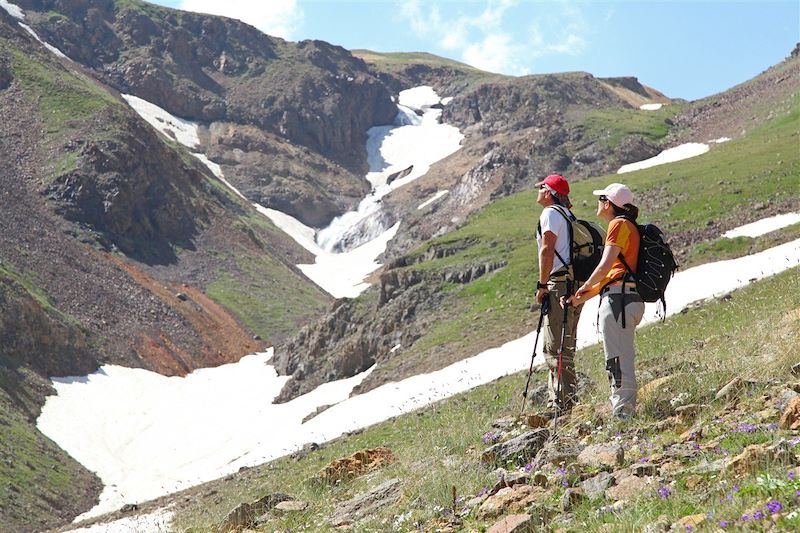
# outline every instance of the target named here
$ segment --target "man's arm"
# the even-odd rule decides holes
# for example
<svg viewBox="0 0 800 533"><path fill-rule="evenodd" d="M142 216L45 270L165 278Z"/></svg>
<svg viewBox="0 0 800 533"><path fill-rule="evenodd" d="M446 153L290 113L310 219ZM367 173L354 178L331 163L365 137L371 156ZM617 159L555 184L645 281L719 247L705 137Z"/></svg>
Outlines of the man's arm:
<svg viewBox="0 0 800 533"><path fill-rule="evenodd" d="M539 250L539 283L546 284L553 266L557 236L552 231L544 231L542 235L542 244ZM536 290L536 297L537 303L541 303L547 293L547 289L542 288Z"/></svg>

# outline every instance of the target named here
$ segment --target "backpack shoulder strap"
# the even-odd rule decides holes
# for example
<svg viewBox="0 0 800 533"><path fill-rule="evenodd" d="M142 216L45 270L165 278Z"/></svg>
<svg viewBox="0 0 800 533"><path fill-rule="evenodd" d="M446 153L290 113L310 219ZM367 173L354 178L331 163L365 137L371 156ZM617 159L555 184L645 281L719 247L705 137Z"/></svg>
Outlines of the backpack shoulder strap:
<svg viewBox="0 0 800 533"><path fill-rule="evenodd" d="M554 249L555 254L565 268L573 263L573 248L572 244L574 239L572 224L575 220L575 217L569 211L569 214L562 209L559 205L555 204L550 206L549 206L559 213L565 219L567 223L569 243L568 245L569 253L569 262L565 261L558 252L558 251Z"/></svg>

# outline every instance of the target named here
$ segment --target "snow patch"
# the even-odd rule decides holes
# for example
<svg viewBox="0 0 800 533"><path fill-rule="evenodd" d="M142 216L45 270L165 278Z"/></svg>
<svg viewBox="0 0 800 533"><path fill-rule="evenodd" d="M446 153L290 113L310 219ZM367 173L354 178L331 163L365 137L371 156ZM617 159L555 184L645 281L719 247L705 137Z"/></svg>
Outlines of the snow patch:
<svg viewBox="0 0 800 533"><path fill-rule="evenodd" d="M18 24L36 39L40 43L44 45L49 51L60 58L69 59L66 55L57 48L46 42L42 40L34 30L26 24L19 22Z"/></svg>
<svg viewBox="0 0 800 533"><path fill-rule="evenodd" d="M708 141L710 142L708 143L714 143L719 144L730 141L732 139L728 137L720 137L720 138Z"/></svg>
<svg viewBox="0 0 800 533"><path fill-rule="evenodd" d="M441 190L436 193L430 198L418 206L417 209L420 210L424 208L433 203L444 196L449 193L449 190Z"/></svg>
<svg viewBox="0 0 800 533"><path fill-rule="evenodd" d="M191 149L197 148L200 143L197 133L198 123L178 118L159 107L147 101L132 95L122 94L123 99L147 122L157 130L169 138L175 139L181 144Z"/></svg>
<svg viewBox="0 0 800 533"><path fill-rule="evenodd" d="M21 8L18 6L5 0L0 0L0 8L4 9L8 14L17 19L21 21L25 19L25 15Z"/></svg>
<svg viewBox="0 0 800 533"><path fill-rule="evenodd" d="M359 244L382 235L386 229L383 225L381 199L386 195L426 174L434 163L450 155L459 149L463 136L456 127L440 123L442 109L431 107L442 102L432 87L423 86L399 92L398 116L392 125L376 126L368 130L367 147L369 171L366 178L372 186L372 192L361 201L357 209L334 219L328 227L318 231L317 242L323 250L331 252L339 248L342 242L351 241Z"/></svg>
<svg viewBox="0 0 800 533"><path fill-rule="evenodd" d="M385 251L389 241L395 236L400 226L399 222L376 237L352 250L340 253L333 253L325 252L318 255L314 264L301 264L297 265L300 270L314 282L336 298L355 298L371 285L363 280L382 265L375 259Z"/></svg>
<svg viewBox="0 0 800 533"><path fill-rule="evenodd" d="M673 148L667 149L656 156L646 160L624 165L616 173L625 173L648 168L668 163L679 161L701 155L709 151L709 145L702 143L686 143Z"/></svg>
<svg viewBox="0 0 800 533"><path fill-rule="evenodd" d="M57 378L52 380L57 395L48 397L36 426L77 460L100 477L104 484L98 505L77 519L82 520L114 510L127 503L144 501L208 481L292 452L308 442L319 442L332 438L329 433L320 434L302 423L302 419L319 406L335 404L346 399L354 387L368 375L369 371L355 377L325 384L309 393L284 404L271 403L290 377L278 376L274 368L266 364L272 351L243 357L238 363L197 370L184 377L166 377L150 371L107 365L87 377Z"/></svg>
<svg viewBox="0 0 800 533"><path fill-rule="evenodd" d="M649 103L651 104L646 104L640 105L639 109L651 111L658 110L664 105L661 103Z"/></svg>
<svg viewBox="0 0 800 533"><path fill-rule="evenodd" d="M754 238L800 222L800 213L787 213L760 220L725 232L722 236L730 239L738 237L747 237Z"/></svg>
<svg viewBox="0 0 800 533"><path fill-rule="evenodd" d="M421 109L441 103L441 99L432 87L428 86L420 86L401 91L400 90L398 103L402 105L417 109Z"/></svg>

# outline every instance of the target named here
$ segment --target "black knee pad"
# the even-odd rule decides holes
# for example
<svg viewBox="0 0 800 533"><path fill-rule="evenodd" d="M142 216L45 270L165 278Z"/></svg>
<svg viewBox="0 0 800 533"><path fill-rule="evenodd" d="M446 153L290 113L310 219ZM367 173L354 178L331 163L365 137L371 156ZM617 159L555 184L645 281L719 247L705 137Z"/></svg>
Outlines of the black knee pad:
<svg viewBox="0 0 800 533"><path fill-rule="evenodd" d="M617 389L621 388L622 380L620 363L619 362L619 357L614 357L606 361L606 368L608 375L609 383L613 383Z"/></svg>

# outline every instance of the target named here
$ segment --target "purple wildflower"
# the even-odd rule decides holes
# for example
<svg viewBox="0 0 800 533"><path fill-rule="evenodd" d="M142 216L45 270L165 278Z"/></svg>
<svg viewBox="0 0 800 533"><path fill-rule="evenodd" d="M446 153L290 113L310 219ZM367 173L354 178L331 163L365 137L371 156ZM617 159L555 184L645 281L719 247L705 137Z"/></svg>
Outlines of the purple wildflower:
<svg viewBox="0 0 800 533"><path fill-rule="evenodd" d="M659 496L663 499L667 499L671 494L671 490L670 488L666 486L661 486L663 487L659 488L657 492Z"/></svg>
<svg viewBox="0 0 800 533"><path fill-rule="evenodd" d="M691 525L691 524L687 524L685 530L686 528L686 531L690 532L694 530L694 526Z"/></svg>
<svg viewBox="0 0 800 533"><path fill-rule="evenodd" d="M493 442L497 439L497 435L492 431L488 431L490 432L485 433L482 438L482 442L485 444L490 444L488 443Z"/></svg>
<svg viewBox="0 0 800 533"><path fill-rule="evenodd" d="M796 490L796 496L799 497L800 497L800 489Z"/></svg>
<svg viewBox="0 0 800 533"><path fill-rule="evenodd" d="M735 484L732 488L733 492L736 493L740 491L740 487L739 486Z"/></svg>
<svg viewBox="0 0 800 533"><path fill-rule="evenodd" d="M533 464L531 463L526 463L528 464L524 465L523 470L525 473L530 473L533 468Z"/></svg>
<svg viewBox="0 0 800 533"><path fill-rule="evenodd" d="M764 513L760 510L753 512L753 519L756 520L761 520L763 517L764 519Z"/></svg>
<svg viewBox="0 0 800 533"><path fill-rule="evenodd" d="M695 450L699 450L701 447L699 443L694 443L693 447Z"/></svg>
<svg viewBox="0 0 800 533"><path fill-rule="evenodd" d="M567 480L566 479L562 479L561 483L562 487L569 487L569 484Z"/></svg>
<svg viewBox="0 0 800 533"><path fill-rule="evenodd" d="M795 446L799 444L800 444L800 437L796 437L792 439L789 442L790 445Z"/></svg>
<svg viewBox="0 0 800 533"><path fill-rule="evenodd" d="M771 500L767 505L767 508L771 514L775 514L781 511L782 509L782 505L779 501L775 500Z"/></svg>
<svg viewBox="0 0 800 533"><path fill-rule="evenodd" d="M567 469L562 467L558 467L560 468L557 468L556 472L561 475L566 475L567 471Z"/></svg>
<svg viewBox="0 0 800 533"><path fill-rule="evenodd" d="M767 429L773 431L777 429L778 428L778 424L773 422L767 425Z"/></svg>
<svg viewBox="0 0 800 533"><path fill-rule="evenodd" d="M741 518L741 521L746 522L750 520L750 516L747 514L743 514Z"/></svg>
<svg viewBox="0 0 800 533"><path fill-rule="evenodd" d="M488 493L489 492L489 488L488 486L484 486L477 496L479 497L484 495Z"/></svg>
<svg viewBox="0 0 800 533"><path fill-rule="evenodd" d="M722 528L727 528L727 527L729 524L729 522L725 520L720 520L719 522L719 526Z"/></svg>
<svg viewBox="0 0 800 533"><path fill-rule="evenodd" d="M789 480L794 481L796 477L796 474L794 470L790 470L788 473L788 476Z"/></svg>
<svg viewBox="0 0 800 533"><path fill-rule="evenodd" d="M638 460L642 463L649 463L650 459L649 457L643 457Z"/></svg>

